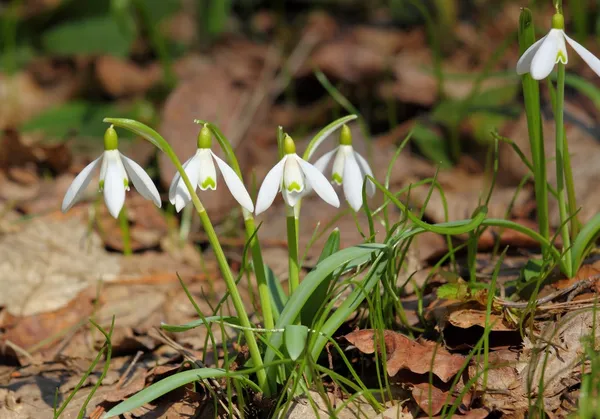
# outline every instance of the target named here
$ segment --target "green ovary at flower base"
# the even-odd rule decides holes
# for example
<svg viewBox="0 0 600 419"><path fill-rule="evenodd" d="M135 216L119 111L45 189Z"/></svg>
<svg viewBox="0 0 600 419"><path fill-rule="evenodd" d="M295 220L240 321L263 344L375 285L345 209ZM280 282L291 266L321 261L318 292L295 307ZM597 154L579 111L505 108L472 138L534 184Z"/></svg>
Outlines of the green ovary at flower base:
<svg viewBox="0 0 600 419"><path fill-rule="evenodd" d="M86 166L75 178L65 194L62 204L62 211L66 212L83 197L85 190L93 178L96 169L100 164L99 190L103 192L105 202L110 213L114 218L118 217L124 205L126 193L129 189L129 181L131 181L139 193L145 198L152 201L157 207L161 207L161 200L157 188L142 167L118 151L118 136L112 124L106 131L104 137L105 151L101 156Z"/></svg>

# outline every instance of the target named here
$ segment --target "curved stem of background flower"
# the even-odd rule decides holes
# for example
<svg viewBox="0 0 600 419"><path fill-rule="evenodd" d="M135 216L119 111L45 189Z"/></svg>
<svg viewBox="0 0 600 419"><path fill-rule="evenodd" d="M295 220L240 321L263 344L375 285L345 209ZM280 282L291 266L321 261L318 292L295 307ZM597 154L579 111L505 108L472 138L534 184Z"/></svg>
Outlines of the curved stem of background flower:
<svg viewBox="0 0 600 419"><path fill-rule="evenodd" d="M273 329L275 325L271 300L271 296L268 285L262 252L256 231L256 227L253 214L242 208L243 215L245 223L247 239L250 239L250 246L261 307L265 329ZM229 141L216 125L203 120L194 120L195 124L206 125L211 131L219 143L220 146L226 155L229 163L243 183L243 176L239 164L232 147Z"/></svg>
<svg viewBox="0 0 600 419"><path fill-rule="evenodd" d="M555 123L556 133L555 137L556 147L556 154L555 158L556 166L556 174L558 202L561 228L561 236L563 243L563 248L566 270L565 274L572 278L573 274L571 240L569 228L569 216L568 212L565 185L565 173L564 169L565 159L564 113L564 97L565 75L565 65L559 62L557 65L557 82L556 93L555 116Z"/></svg>
<svg viewBox="0 0 600 419"><path fill-rule="evenodd" d="M191 183L177 156L167 141L153 129L135 120L119 118L105 118L104 122L129 130L148 140L166 154L175 166L191 196L194 207L199 216L215 255L224 280L241 325L248 328L244 333L253 366L259 368L256 373L259 385L267 397L271 394L266 378L266 371L262 368L263 362L256 338L250 329L252 326L250 322L240 295L234 278L213 226L196 192L196 188Z"/></svg>

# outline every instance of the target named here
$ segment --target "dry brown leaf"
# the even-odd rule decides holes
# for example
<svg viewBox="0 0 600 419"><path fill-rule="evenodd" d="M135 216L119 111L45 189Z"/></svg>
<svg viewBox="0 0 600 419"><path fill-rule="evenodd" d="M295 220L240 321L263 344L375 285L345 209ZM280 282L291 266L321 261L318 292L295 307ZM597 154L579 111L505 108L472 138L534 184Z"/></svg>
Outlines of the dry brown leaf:
<svg viewBox="0 0 600 419"><path fill-rule="evenodd" d="M374 418L377 419L413 419L414 417L412 413L405 408L402 407L402 405L398 404L387 409L379 415Z"/></svg>
<svg viewBox="0 0 600 419"><path fill-rule="evenodd" d="M503 350L489 352L489 356L487 370L487 380L485 384L486 391L483 399L485 405L508 415L523 415L529 409L529 403L527 395L522 386L520 377L517 371L517 359L519 354L516 350L502 349ZM484 367L483 361L481 360L470 366L468 372L470 378L477 376L477 384L479 389L483 389L483 376L482 372Z"/></svg>
<svg viewBox="0 0 600 419"><path fill-rule="evenodd" d="M455 414L450 417L446 415L447 416L435 416L431 419L485 419L490 415L490 411L484 408L479 408L477 409L472 409L468 411L461 415Z"/></svg>
<svg viewBox="0 0 600 419"><path fill-rule="evenodd" d="M93 300L95 297L93 290L86 290L79 294L67 305L55 311L32 314L26 317L14 317L9 314L2 319L2 327L7 329L2 339L12 342L22 348L27 348L72 327L78 323L85 321L87 316L91 314L93 310Z"/></svg>
<svg viewBox="0 0 600 419"><path fill-rule="evenodd" d="M4 306L13 316L26 316L56 310L64 306L82 291L99 280L110 281L116 278L120 270L119 257L105 251L98 236L76 217L65 219L49 216L32 220L19 232L0 236L0 252L3 256L0 262L0 283L3 291L0 295L0 305Z"/></svg>
<svg viewBox="0 0 600 419"><path fill-rule="evenodd" d="M327 403L320 393L310 390L307 394L296 398L292 403L288 411L284 415L278 416L282 419L302 419L311 418L324 419L332 417ZM375 417L378 413L361 397L355 399L338 412L335 417L342 419L347 419ZM336 402L335 397L332 393L328 393L329 401L329 405L335 405ZM308 399L309 397L316 406L317 412ZM337 403L341 404L341 402L338 398Z"/></svg>
<svg viewBox="0 0 600 419"><path fill-rule="evenodd" d="M438 414L446 403L450 404L454 402L455 398L451 396L449 397L448 393L429 385L429 383L423 383L419 384L414 384L412 391L412 396L422 410L430 416Z"/></svg>
<svg viewBox="0 0 600 419"><path fill-rule="evenodd" d="M105 91L111 95L116 97L136 94L141 94L147 91L161 79L162 75L161 65L155 62L143 67L129 60L107 55L99 57L96 61L95 66L96 75Z"/></svg>
<svg viewBox="0 0 600 419"><path fill-rule="evenodd" d="M486 310L460 309L450 313L448 317L448 322L457 327L465 329L474 326L486 327ZM513 326L509 325L505 323L503 316L491 313L489 316L489 321L491 324L491 331L513 331L517 329Z"/></svg>
<svg viewBox="0 0 600 419"><path fill-rule="evenodd" d="M600 337L600 330L597 326L600 322L600 314L595 313L591 309L575 311L567 314L556 322L550 322L546 323L538 339L534 342L526 337L524 347L518 361L517 369L519 373L522 387L530 390L531 399L542 396L545 409L550 412L556 410L560 405L561 394L569 387L579 382L580 376L579 366L585 349L584 344L585 340L594 337L597 341ZM543 382L543 394L540 394L540 382Z"/></svg>
<svg viewBox="0 0 600 419"><path fill-rule="evenodd" d="M464 363L464 356L451 354L445 349L430 341L416 342L397 332L387 330L383 332L386 349L387 370L389 375L394 376L401 369L405 368L417 374L424 374L431 371L443 381L448 382L462 367ZM343 337L363 353L372 354L375 350L375 331L371 328L350 333Z"/></svg>
<svg viewBox="0 0 600 419"><path fill-rule="evenodd" d="M329 76L348 82L356 83L361 80L373 78L381 74L386 69L388 58L379 52L365 46L358 45L353 39L347 37L346 39L338 40L326 44L317 49L311 58L311 62L306 68L315 67L319 69Z"/></svg>

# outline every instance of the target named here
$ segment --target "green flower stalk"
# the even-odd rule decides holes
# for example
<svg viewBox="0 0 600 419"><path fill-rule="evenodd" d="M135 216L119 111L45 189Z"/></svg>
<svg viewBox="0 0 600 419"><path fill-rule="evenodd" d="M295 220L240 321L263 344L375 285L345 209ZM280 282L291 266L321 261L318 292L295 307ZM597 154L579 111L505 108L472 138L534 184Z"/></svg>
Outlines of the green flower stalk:
<svg viewBox="0 0 600 419"><path fill-rule="evenodd" d="M251 330L252 326L238 290L237 285L210 219L196 192L197 183L193 185L184 168L168 142L154 130L143 124L133 120L117 118L105 118L104 121L127 129L143 137L165 152L176 168L180 177L188 192L192 203L199 216L206 234L211 245L240 323L243 327L248 328L244 333L253 366L257 368L258 383L266 396L270 395L270 388L266 379L266 373L263 368L263 362L256 338ZM237 179L241 182L236 174Z"/></svg>

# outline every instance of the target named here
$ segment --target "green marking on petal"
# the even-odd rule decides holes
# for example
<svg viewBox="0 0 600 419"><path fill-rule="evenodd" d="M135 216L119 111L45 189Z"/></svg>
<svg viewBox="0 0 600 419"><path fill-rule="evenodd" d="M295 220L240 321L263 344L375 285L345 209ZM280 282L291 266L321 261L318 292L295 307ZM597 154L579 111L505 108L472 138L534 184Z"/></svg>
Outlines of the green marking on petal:
<svg viewBox="0 0 600 419"><path fill-rule="evenodd" d="M562 51L558 51L556 59L556 63L558 63L560 60L561 63L566 64L567 62L567 58Z"/></svg>
<svg viewBox="0 0 600 419"><path fill-rule="evenodd" d="M342 185L343 179L343 178L340 174L336 173L333 173L332 180L332 181L338 185Z"/></svg>
<svg viewBox="0 0 600 419"><path fill-rule="evenodd" d="M303 189L302 188L297 182L292 182L291 184L287 186L287 190L290 192L296 191L299 192Z"/></svg>
<svg viewBox="0 0 600 419"><path fill-rule="evenodd" d="M204 182L200 185L201 187L201 189L205 190L209 188L212 189L216 189L216 184L215 180L210 177L207 177Z"/></svg>
<svg viewBox="0 0 600 419"><path fill-rule="evenodd" d="M128 179L125 178L123 181L124 182L124 186L126 190L129 190L129 184Z"/></svg>
<svg viewBox="0 0 600 419"><path fill-rule="evenodd" d="M100 180L99 183L99 192L102 192L104 187L104 180Z"/></svg>

